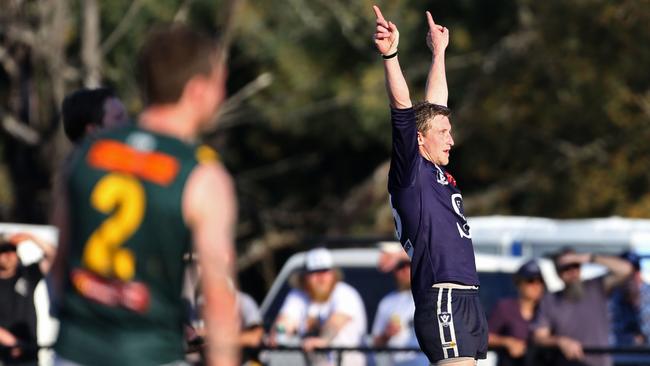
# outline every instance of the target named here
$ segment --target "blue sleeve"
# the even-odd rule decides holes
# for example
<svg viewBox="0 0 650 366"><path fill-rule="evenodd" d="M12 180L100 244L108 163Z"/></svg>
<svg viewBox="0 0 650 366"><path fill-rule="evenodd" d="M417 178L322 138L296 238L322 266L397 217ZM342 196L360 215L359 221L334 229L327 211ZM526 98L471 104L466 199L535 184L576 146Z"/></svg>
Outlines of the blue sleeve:
<svg viewBox="0 0 650 366"><path fill-rule="evenodd" d="M391 161L389 173L389 187L400 188L406 188L414 185L418 166L419 159L420 159L417 140L417 131L414 108L402 109L391 108L392 140L392 146Z"/></svg>

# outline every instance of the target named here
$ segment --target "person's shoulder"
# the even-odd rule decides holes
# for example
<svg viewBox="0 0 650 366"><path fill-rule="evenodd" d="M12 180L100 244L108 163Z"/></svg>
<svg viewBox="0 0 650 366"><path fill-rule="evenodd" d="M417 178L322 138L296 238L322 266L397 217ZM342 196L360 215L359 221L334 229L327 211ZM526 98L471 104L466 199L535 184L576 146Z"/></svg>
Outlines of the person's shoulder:
<svg viewBox="0 0 650 366"><path fill-rule="evenodd" d="M253 298L253 297L246 293L239 290L238 295L240 297L240 301L247 303L252 303L256 304L256 302Z"/></svg>
<svg viewBox="0 0 650 366"><path fill-rule="evenodd" d="M211 196L234 195L234 183L232 178L223 165L215 162L211 163L202 163L197 165L193 170L188 182L188 187L198 193L199 197L198 197L201 201L207 196Z"/></svg>
<svg viewBox="0 0 650 366"><path fill-rule="evenodd" d="M360 296L360 295L357 289L347 283L343 282L344 281L340 281L335 285L334 292L342 296L347 296L351 295L356 296Z"/></svg>
<svg viewBox="0 0 650 366"><path fill-rule="evenodd" d="M399 291L392 291L388 293L383 297L381 299L379 302L378 307L386 306L390 306L390 304L394 302L398 299L399 295Z"/></svg>
<svg viewBox="0 0 650 366"><path fill-rule="evenodd" d="M539 306L542 308L556 307L558 302L562 301L564 293L564 289L559 291L553 292L547 292L543 295L541 300L540 301Z"/></svg>
<svg viewBox="0 0 650 366"><path fill-rule="evenodd" d="M285 301L290 300L303 302L307 304L308 302L309 304L309 298L307 294L303 291L299 289L291 289L288 293L285 299Z"/></svg>
<svg viewBox="0 0 650 366"><path fill-rule="evenodd" d="M356 302L363 304L363 301L359 292L353 287L345 282L339 281L335 286L332 294L332 298L338 302L343 302L347 303Z"/></svg>

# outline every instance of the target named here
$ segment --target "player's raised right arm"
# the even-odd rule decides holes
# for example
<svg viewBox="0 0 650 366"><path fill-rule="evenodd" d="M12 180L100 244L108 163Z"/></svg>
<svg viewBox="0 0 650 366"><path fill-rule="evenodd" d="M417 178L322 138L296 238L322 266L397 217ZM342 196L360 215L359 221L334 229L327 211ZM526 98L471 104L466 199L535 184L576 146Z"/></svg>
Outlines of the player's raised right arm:
<svg viewBox="0 0 650 366"><path fill-rule="evenodd" d="M376 29L373 37L376 48L382 54L383 58L385 74L386 87L391 106L398 109L403 109L410 108L412 105L407 84L402 72L398 59L397 53L397 49L399 41L399 32L396 25L389 21L385 20L378 6L372 6L376 16Z"/></svg>
<svg viewBox="0 0 650 366"><path fill-rule="evenodd" d="M445 51L449 42L449 29L435 23L430 13L427 10L426 14L429 30L427 34L427 45L432 53L432 61L427 79L425 97L426 102L444 106L447 106L448 96L448 89L445 68Z"/></svg>
<svg viewBox="0 0 650 366"><path fill-rule="evenodd" d="M207 333L207 350L209 365L238 366L239 358L238 339L240 322L236 302L236 290L234 279L236 257L233 243L236 212L236 201L231 178L222 166L214 163L199 165L192 173L187 183L183 199L183 209L186 220L191 228L195 247L198 252L198 258L201 271L202 289L205 303L203 310Z"/></svg>

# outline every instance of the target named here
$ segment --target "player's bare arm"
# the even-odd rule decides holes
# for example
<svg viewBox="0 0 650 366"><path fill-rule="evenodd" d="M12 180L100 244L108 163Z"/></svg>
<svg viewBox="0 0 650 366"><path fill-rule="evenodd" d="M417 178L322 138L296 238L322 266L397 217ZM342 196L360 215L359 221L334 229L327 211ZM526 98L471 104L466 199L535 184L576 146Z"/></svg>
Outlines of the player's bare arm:
<svg viewBox="0 0 650 366"><path fill-rule="evenodd" d="M395 108L402 109L410 108L412 105L407 84L402 72L398 59L397 52L399 41L399 32L396 25L390 21L387 21L383 16L378 6L372 6L376 16L376 29L373 38L376 48L382 55L384 59L384 68L385 72L386 86L391 106Z"/></svg>
<svg viewBox="0 0 650 366"><path fill-rule="evenodd" d="M324 325L319 337L310 337L304 340L303 347L308 352L316 348L327 347L330 343L337 335L342 328L352 320L352 319L349 315L341 313L333 313Z"/></svg>
<svg viewBox="0 0 650 366"><path fill-rule="evenodd" d="M567 253L558 259L558 264L577 263L585 264L590 262L599 264L607 268L609 272L604 278L604 286L607 293L611 292L616 287L620 285L628 279L633 274L633 266L629 261L615 256L607 255L599 255L588 253Z"/></svg>
<svg viewBox="0 0 650 366"><path fill-rule="evenodd" d="M430 12L426 11L426 15L429 29L427 33L426 41L428 47L432 53L432 60L427 80L425 96L425 100L430 103L447 106L448 98L448 90L445 69L445 52L449 42L449 30L445 27L435 23Z"/></svg>
<svg viewBox="0 0 650 366"><path fill-rule="evenodd" d="M233 244L236 213L236 205L232 180L223 167L214 163L199 165L189 178L183 198L183 212L193 234L195 248L198 252L198 258L202 271L202 288L205 300L204 311L207 332L208 352L208 359L211 365L237 365L239 356L238 344L239 326L240 322L236 302L236 291L234 279L236 257Z"/></svg>
<svg viewBox="0 0 650 366"><path fill-rule="evenodd" d="M24 241L31 241L39 247L43 251L43 256L39 263L39 266L42 273L48 273L54 260L56 252L56 248L53 244L48 242L40 237L27 232L20 232L12 235L9 239L10 242L17 246Z"/></svg>
<svg viewBox="0 0 650 366"><path fill-rule="evenodd" d="M562 336L556 336L551 333L551 329L548 327L543 327L536 329L533 333L533 339L536 344L549 347L558 347L566 358L570 360L578 360L584 358L584 354L581 343L571 338Z"/></svg>

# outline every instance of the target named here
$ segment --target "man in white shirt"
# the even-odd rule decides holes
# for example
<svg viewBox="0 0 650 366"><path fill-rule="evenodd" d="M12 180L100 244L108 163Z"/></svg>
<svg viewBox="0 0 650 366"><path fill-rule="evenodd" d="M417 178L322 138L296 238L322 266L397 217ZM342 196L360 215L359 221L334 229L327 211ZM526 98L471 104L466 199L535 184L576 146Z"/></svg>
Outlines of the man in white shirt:
<svg viewBox="0 0 650 366"><path fill-rule="evenodd" d="M387 247L382 248L379 266L381 271L392 271L398 289L388 294L380 301L373 325L372 332L374 346L379 347L408 348L419 348L413 325L415 306L411 290L410 259L397 243L397 251ZM399 352L391 355L392 364L396 366L425 365L428 361L424 354L412 352ZM385 266L387 256L393 257L391 269Z"/></svg>
<svg viewBox="0 0 650 366"><path fill-rule="evenodd" d="M298 288L292 290L287 296L276 319L272 334L272 343L281 343L280 334L290 336L295 335L301 338L301 345L305 351L310 352L317 348L330 347L358 347L362 345L363 337L366 331L366 315L363 302L358 292L351 286L341 281L340 272L334 269L331 254L325 248L317 248L306 253L304 269L300 275ZM336 353L315 353L310 356L310 363L316 365L336 365ZM356 365L365 364L365 357L359 352L345 352L342 357L342 365Z"/></svg>

